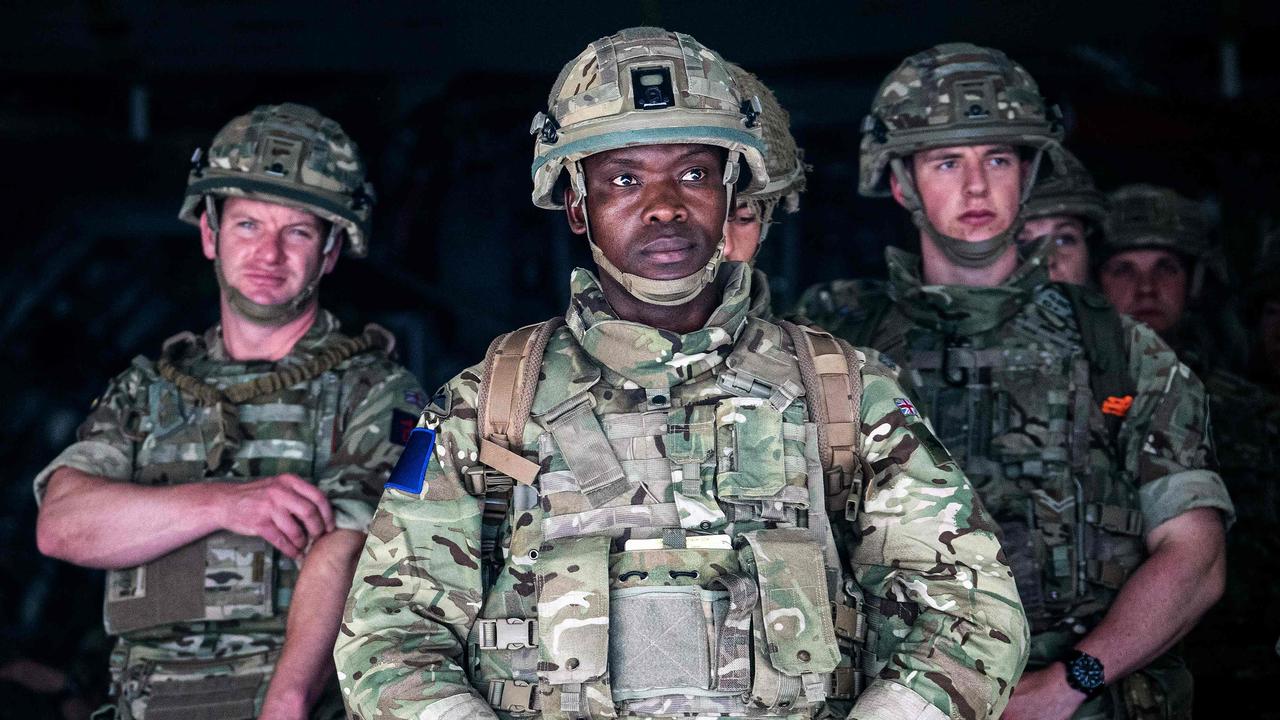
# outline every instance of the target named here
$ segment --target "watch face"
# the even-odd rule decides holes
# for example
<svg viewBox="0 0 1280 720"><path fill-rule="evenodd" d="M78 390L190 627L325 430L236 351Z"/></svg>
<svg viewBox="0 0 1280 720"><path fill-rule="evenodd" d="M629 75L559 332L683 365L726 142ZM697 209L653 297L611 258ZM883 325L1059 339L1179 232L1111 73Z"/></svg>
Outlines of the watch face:
<svg viewBox="0 0 1280 720"><path fill-rule="evenodd" d="M1104 682L1103 666L1097 658L1084 653L1078 653L1067 666L1069 678L1075 681L1073 685L1083 692L1090 692L1102 686Z"/></svg>

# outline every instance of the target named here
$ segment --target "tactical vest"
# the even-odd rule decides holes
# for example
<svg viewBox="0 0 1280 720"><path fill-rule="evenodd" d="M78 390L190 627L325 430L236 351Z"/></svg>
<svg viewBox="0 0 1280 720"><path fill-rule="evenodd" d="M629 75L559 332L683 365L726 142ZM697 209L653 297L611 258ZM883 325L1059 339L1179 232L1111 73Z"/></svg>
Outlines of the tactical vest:
<svg viewBox="0 0 1280 720"><path fill-rule="evenodd" d="M875 672L875 630L868 627L868 604L848 569L849 523L830 523L828 511L854 518L865 472L858 456L862 361L850 347L818 331L751 318L730 355L711 374L668 389L602 380L602 371L555 320L498 337L487 355L479 399L480 463L465 470L471 493L484 498L485 598L467 641L468 673L474 685L502 717L591 718L682 713L747 717L809 717L821 703L849 703L862 690L864 672ZM569 359L567 371L541 373L543 353ZM623 392L633 412L611 413L596 407Z"/></svg>
<svg viewBox="0 0 1280 720"><path fill-rule="evenodd" d="M184 333L168 340L157 364L140 358L134 363L148 378L148 409L137 431L143 436L136 452L134 482L143 485L175 485L208 481L241 482L287 473L314 479L327 465L336 442L336 423L339 412L340 378L334 368L358 353L390 349L390 334L372 325L358 339L337 336L305 361L277 369L274 363L211 360L192 334ZM241 621L240 628L281 633L297 575L297 565L263 539L219 531L139 567L109 571L106 584L105 623L108 633L136 638L167 634L174 623Z"/></svg>
<svg viewBox="0 0 1280 720"><path fill-rule="evenodd" d="M1055 659L1098 621L1126 579L1146 556L1136 482L1123 465L1119 427L1134 394L1134 381L1128 377L1123 328L1113 310L1095 295L1074 286L1046 284L1033 291L1029 303L998 329L969 336L912 321L883 291L860 295L857 338L897 359L937 435L963 469L1001 529L1001 541L1033 631L1032 665Z"/></svg>

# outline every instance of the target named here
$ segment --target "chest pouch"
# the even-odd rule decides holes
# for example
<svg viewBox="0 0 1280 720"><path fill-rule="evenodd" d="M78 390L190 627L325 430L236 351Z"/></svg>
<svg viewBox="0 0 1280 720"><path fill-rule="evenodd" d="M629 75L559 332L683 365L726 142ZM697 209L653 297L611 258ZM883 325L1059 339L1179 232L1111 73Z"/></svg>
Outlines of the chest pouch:
<svg viewBox="0 0 1280 720"><path fill-rule="evenodd" d="M549 540L542 545L537 563L539 672L542 718L565 719L616 717L608 678L610 606L608 560L611 539L604 536L579 536Z"/></svg>
<svg viewBox="0 0 1280 720"><path fill-rule="evenodd" d="M841 663L822 557L810 531L800 528L750 531L742 536L746 543L739 548L739 559L743 572L749 577L754 576L759 589L759 601L754 611L752 626L754 655L752 684L750 694L753 703L765 708L782 709L821 702L827 698L830 675Z"/></svg>
<svg viewBox="0 0 1280 720"><path fill-rule="evenodd" d="M719 498L735 507L735 519L794 520L795 509L807 509L809 505L808 473L804 452L805 432L803 422L789 422L784 414L761 398L734 398L723 399L716 406L716 452L717 458L716 487ZM797 406L796 413L804 414Z"/></svg>
<svg viewBox="0 0 1280 720"><path fill-rule="evenodd" d="M108 633L116 635L181 622L257 619L273 617L277 611L275 549L261 538L223 532L215 533L141 566L107 572L104 622Z"/></svg>
<svg viewBox="0 0 1280 720"><path fill-rule="evenodd" d="M119 697L118 717L152 720L192 720L204 718L217 718L221 720L249 720L258 716L270 678L279 656L278 649L231 658L195 659L148 658L144 648L136 647L130 650L122 676Z"/></svg>
<svg viewBox="0 0 1280 720"><path fill-rule="evenodd" d="M666 432L663 438L667 459L671 462L673 497L679 513L681 527L687 530L709 531L722 528L728 520L711 491L715 473L715 407L708 405L686 405L670 410Z"/></svg>

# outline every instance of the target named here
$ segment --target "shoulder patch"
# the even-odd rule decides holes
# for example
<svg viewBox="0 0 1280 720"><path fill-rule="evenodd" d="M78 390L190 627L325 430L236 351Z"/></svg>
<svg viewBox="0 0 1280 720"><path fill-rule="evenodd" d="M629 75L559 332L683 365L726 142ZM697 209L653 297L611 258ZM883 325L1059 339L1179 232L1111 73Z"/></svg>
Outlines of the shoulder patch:
<svg viewBox="0 0 1280 720"><path fill-rule="evenodd" d="M447 385L440 388L432 398L425 404L424 411L432 414L440 418L446 417L450 414L452 403L452 391Z"/></svg>
<svg viewBox="0 0 1280 720"><path fill-rule="evenodd" d="M894 399L895 405L902 414L907 417L918 417L919 415L913 403L912 403L906 398L900 397Z"/></svg>
<svg viewBox="0 0 1280 720"><path fill-rule="evenodd" d="M415 495L421 494L425 488L425 471L434 450L436 433L432 429L418 427L412 429L407 440L405 449L401 455L386 484L385 488L394 488Z"/></svg>
<svg viewBox="0 0 1280 720"><path fill-rule="evenodd" d="M395 445L406 446L411 436L411 432L417 425L418 417L401 409L392 409L388 440Z"/></svg>

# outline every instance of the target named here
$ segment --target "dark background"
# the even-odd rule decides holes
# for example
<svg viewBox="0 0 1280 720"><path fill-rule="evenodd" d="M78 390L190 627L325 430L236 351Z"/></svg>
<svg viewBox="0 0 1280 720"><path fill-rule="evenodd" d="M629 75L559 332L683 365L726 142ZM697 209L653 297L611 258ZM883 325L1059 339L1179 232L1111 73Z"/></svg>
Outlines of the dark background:
<svg viewBox="0 0 1280 720"><path fill-rule="evenodd" d="M761 257L783 308L809 283L836 277L876 275L883 270L881 248L914 235L893 204L856 196L858 126L877 84L904 56L939 42L965 40L998 47L1026 66L1068 116L1068 141L1106 189L1137 180L1165 184L1206 202L1219 221L1219 236L1238 271L1253 262L1261 229L1273 222L1280 169L1280 75L1275 57L1280 4L1231 1L1049 2L898 1L737 3L636 1L609 3L249 2L84 2L10 4L0 10L0 154L5 166L1 203L7 236L0 247L0 467L4 467L0 541L9 551L2 643L33 641L62 616L60 583L81 582L66 567L35 556L30 478L62 448L106 381L139 353L155 355L163 338L184 329L201 330L216 319L216 286L194 230L176 221L190 155L225 122L258 104L292 101L310 104L340 121L361 146L379 194L369 259L343 262L323 287L322 300L354 329L375 320L397 332L404 361L430 390L481 356L492 335L563 310L569 269L590 259L559 214L535 209L529 201L532 142L526 131L561 66L589 42L628 25L655 24L686 32L761 76L791 113L794 132L815 169L800 212L773 229ZM71 595L96 606L92 575Z"/></svg>

